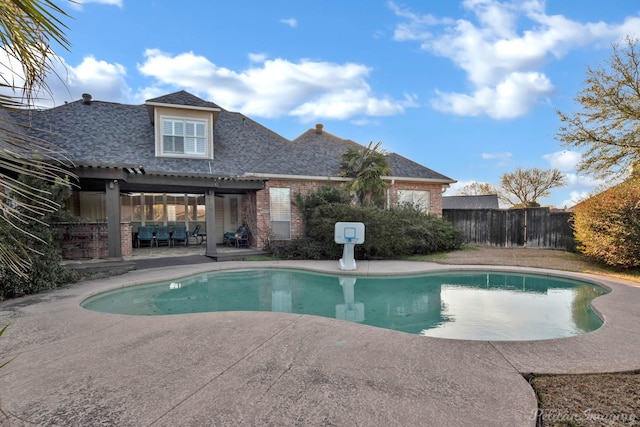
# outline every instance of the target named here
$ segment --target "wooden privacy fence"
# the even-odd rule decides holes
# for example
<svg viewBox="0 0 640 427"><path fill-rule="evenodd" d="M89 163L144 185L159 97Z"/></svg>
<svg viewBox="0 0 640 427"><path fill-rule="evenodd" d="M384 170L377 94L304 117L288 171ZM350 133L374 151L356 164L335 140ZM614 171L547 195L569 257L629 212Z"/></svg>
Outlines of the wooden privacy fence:
<svg viewBox="0 0 640 427"><path fill-rule="evenodd" d="M570 222L571 212L553 212L548 208L542 208L510 209L506 210L500 209L447 209L443 210L443 217L451 222L455 226L463 232L464 243L505 247L518 247L568 249L573 246L573 232Z"/></svg>

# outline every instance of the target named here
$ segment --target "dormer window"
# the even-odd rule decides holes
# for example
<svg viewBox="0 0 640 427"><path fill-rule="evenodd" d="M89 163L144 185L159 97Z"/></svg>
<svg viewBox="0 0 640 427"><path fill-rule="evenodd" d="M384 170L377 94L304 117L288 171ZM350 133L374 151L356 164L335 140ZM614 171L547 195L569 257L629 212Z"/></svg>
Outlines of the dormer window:
<svg viewBox="0 0 640 427"><path fill-rule="evenodd" d="M150 100L145 103L150 117L150 121L154 128L155 150L156 157L201 159L214 159L214 127L221 110L215 104L209 103L185 92L178 93Z"/></svg>
<svg viewBox="0 0 640 427"><path fill-rule="evenodd" d="M162 118L162 150L163 154L177 154L200 155L206 155L207 138L206 129L206 121L175 118Z"/></svg>

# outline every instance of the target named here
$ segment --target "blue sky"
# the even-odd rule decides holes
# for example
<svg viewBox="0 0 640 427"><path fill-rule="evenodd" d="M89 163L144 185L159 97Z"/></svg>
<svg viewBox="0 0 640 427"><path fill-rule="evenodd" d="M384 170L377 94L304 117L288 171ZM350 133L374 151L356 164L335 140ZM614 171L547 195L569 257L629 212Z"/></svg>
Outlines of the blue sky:
<svg viewBox="0 0 640 427"><path fill-rule="evenodd" d="M86 0L77 5L62 0L58 2L69 14L67 35L72 45L70 52L59 50L58 78L51 76L49 83L54 98L42 104L50 106L78 99L85 91L98 100L134 104L161 95L183 89L232 111L238 111L291 140L319 122L327 132L362 143L382 141L382 148L395 152L459 181L444 194L454 195L457 188L475 181L498 185L500 175L517 167L560 168L570 184L540 202L559 207L570 206L601 183L575 172L580 153L559 144L555 137L560 124L555 111L574 112L578 107L574 100L584 81L587 66L601 66L611 55L611 44L630 36L640 37L640 3L634 0L525 1L471 0L390 1L360 0L255 1L227 2L156 0Z"/></svg>

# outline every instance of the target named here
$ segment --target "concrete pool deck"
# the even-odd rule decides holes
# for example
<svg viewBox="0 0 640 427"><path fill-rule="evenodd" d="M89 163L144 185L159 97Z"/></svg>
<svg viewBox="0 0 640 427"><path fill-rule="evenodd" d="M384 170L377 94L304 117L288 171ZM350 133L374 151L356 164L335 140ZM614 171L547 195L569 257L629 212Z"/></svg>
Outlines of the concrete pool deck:
<svg viewBox="0 0 640 427"><path fill-rule="evenodd" d="M359 261L356 272L338 272L337 261L269 261L209 263L138 270L119 276L96 280L0 303L0 325L11 324L0 340L0 363L12 359L0 372L0 407L9 418L0 417L0 425L8 425L227 426L292 425L431 426L536 426L536 397L522 374L620 372L640 369L640 287L623 281L592 275L516 267L450 266L423 262ZM298 268L322 272L364 275L405 274L466 269L532 272L586 280L611 289L610 293L596 299L593 305L606 322L595 332L570 338L518 342L453 340L425 337L326 318L284 313L252 312L206 313L147 317L106 314L85 310L78 305L90 295L124 286L177 278L206 271L256 267Z"/></svg>

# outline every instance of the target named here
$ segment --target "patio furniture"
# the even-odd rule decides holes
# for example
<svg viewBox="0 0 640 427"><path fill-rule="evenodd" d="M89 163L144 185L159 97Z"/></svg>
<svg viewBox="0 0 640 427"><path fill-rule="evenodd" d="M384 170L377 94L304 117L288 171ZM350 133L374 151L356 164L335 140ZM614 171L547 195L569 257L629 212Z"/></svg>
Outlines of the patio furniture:
<svg viewBox="0 0 640 427"><path fill-rule="evenodd" d="M159 226L161 227L156 227L155 234L155 238L156 246L159 247L161 242L166 242L167 246L171 246L171 238L169 230L169 227L165 226Z"/></svg>
<svg viewBox="0 0 640 427"><path fill-rule="evenodd" d="M249 247L249 228L244 224L234 232L225 232L223 236L223 242L228 246L234 245L238 248L244 246Z"/></svg>
<svg viewBox="0 0 640 427"><path fill-rule="evenodd" d="M207 234L201 233L200 232L201 227L198 223L198 225L196 225L193 231L189 233L188 238L189 239L194 238L197 244L202 244ZM198 239L200 239L199 243Z"/></svg>
<svg viewBox="0 0 640 427"><path fill-rule="evenodd" d="M173 228L173 232L171 237L172 239L173 246L175 246L176 241L179 241L184 242L184 247L188 246L188 237L187 233L186 226L174 226Z"/></svg>
<svg viewBox="0 0 640 427"><path fill-rule="evenodd" d="M153 235L155 227L143 226L139 226L137 235L136 240L136 247L140 248L142 242L149 242L149 247L153 247L154 237Z"/></svg>

